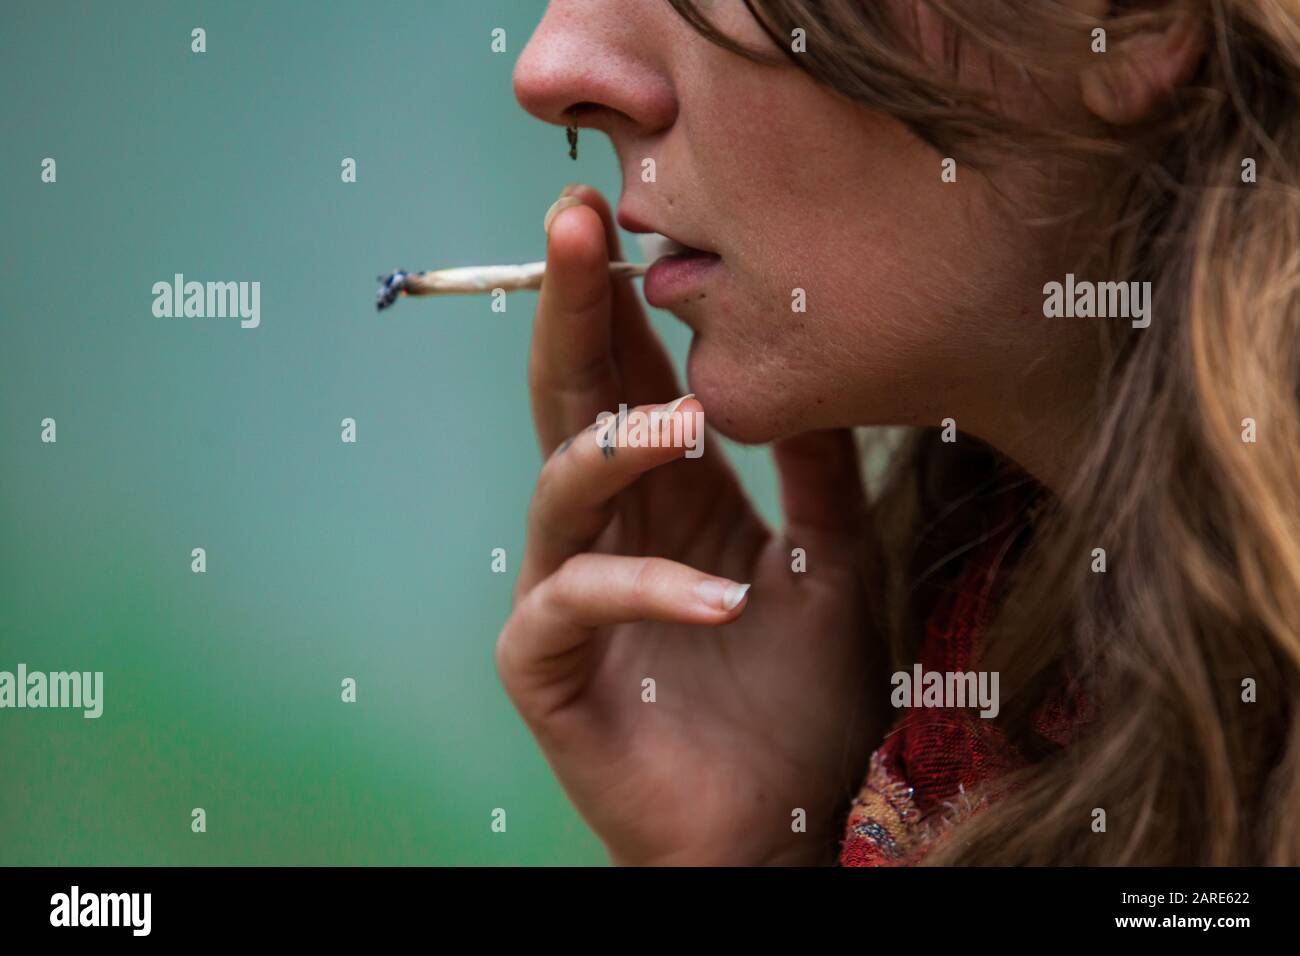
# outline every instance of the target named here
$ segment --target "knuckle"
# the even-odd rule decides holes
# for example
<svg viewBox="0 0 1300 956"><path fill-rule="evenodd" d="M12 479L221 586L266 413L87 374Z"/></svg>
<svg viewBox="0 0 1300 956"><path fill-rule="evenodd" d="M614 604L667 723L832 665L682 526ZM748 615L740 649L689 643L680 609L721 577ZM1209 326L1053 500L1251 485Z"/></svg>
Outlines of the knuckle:
<svg viewBox="0 0 1300 956"><path fill-rule="evenodd" d="M639 604L648 603L655 592L660 576L660 566L654 559L646 558L640 561L633 574L630 584L631 597Z"/></svg>
<svg viewBox="0 0 1300 956"><path fill-rule="evenodd" d="M511 677L515 669L513 631L513 626L516 621L517 615L513 615L499 633L494 650L494 663L499 680L508 689L510 685Z"/></svg>
<svg viewBox="0 0 1300 956"><path fill-rule="evenodd" d="M565 560L543 586L547 592L546 596L553 603L562 603L575 593L580 579L583 574L586 564L585 555L580 554L569 557Z"/></svg>
<svg viewBox="0 0 1300 956"><path fill-rule="evenodd" d="M494 661L498 675L502 677L507 669L507 654L508 636L509 632L508 628L503 628L499 634L495 643L494 652Z"/></svg>
<svg viewBox="0 0 1300 956"><path fill-rule="evenodd" d="M568 546L573 537L567 522L556 512L562 510L557 484L560 480L553 472L548 476L539 478L528 512L528 521L527 526L531 544L547 546L552 545Z"/></svg>
<svg viewBox="0 0 1300 956"><path fill-rule="evenodd" d="M534 635L542 625L540 615L546 582L543 582L520 598L514 610L506 621L498 635L494 649L494 663L499 678L509 694L516 678L526 669L529 646Z"/></svg>
<svg viewBox="0 0 1300 956"><path fill-rule="evenodd" d="M530 508L535 511L543 509L552 492L553 487L557 479L555 462L558 454L558 449L543 466L538 475L535 485Z"/></svg>
<svg viewBox="0 0 1300 956"><path fill-rule="evenodd" d="M564 616L570 601L570 596L574 590L576 573L572 558L565 561L535 587L525 600L526 612L535 616L544 613Z"/></svg>

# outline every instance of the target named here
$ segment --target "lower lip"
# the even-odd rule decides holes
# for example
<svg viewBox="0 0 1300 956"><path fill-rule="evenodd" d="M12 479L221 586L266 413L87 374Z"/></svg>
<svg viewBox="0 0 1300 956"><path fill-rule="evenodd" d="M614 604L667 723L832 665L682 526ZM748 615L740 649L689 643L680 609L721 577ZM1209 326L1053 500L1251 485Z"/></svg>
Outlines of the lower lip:
<svg viewBox="0 0 1300 956"><path fill-rule="evenodd" d="M670 308L697 291L720 264L721 258L716 254L701 252L685 252L661 257L652 264L644 276L643 290L647 303L657 308Z"/></svg>

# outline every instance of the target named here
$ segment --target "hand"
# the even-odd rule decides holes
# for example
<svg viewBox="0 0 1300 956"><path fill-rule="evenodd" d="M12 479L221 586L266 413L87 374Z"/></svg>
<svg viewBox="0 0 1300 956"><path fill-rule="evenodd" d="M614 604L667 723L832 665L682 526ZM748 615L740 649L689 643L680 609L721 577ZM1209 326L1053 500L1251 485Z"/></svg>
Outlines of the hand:
<svg viewBox="0 0 1300 956"><path fill-rule="evenodd" d="M530 509L526 546L512 612L497 641L497 666L504 685L575 806L604 842L613 862L627 864L733 864L830 862L839 824L882 727L879 710L865 704L885 679L868 611L872 535L852 438L847 431L807 433L776 445L787 528L776 534L757 515L716 446L689 460L681 447L601 447L596 415L638 401L641 412L669 403L683 391L629 281L608 279L607 262L621 256L609 207L594 189L577 187L582 205L560 211L552 223L530 357L531 406L545 461ZM795 546L807 552L807 572L791 570ZM674 418L703 411L693 397L681 403ZM642 700L645 678L655 680L655 702ZM797 809L805 810L808 832L794 832Z"/></svg>

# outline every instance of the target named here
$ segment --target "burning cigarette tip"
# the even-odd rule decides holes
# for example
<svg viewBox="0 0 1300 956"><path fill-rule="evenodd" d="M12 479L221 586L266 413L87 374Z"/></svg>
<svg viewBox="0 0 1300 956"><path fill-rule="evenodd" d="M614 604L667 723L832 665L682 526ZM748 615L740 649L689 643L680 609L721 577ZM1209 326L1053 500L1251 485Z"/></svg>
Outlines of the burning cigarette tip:
<svg viewBox="0 0 1300 956"><path fill-rule="evenodd" d="M406 291L406 284L409 274L401 269L384 276L377 277L381 284L377 292L376 309L382 310L394 304L398 297Z"/></svg>

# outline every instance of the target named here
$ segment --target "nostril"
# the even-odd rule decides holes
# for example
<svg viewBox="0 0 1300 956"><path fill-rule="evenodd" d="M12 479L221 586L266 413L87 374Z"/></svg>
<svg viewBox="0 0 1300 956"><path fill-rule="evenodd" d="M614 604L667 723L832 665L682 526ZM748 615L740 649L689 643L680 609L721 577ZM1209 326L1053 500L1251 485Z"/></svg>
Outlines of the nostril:
<svg viewBox="0 0 1300 956"><path fill-rule="evenodd" d="M575 125L580 123L584 117L594 112L600 111L603 107L596 103L588 101L584 101L572 105L564 111L565 118Z"/></svg>

